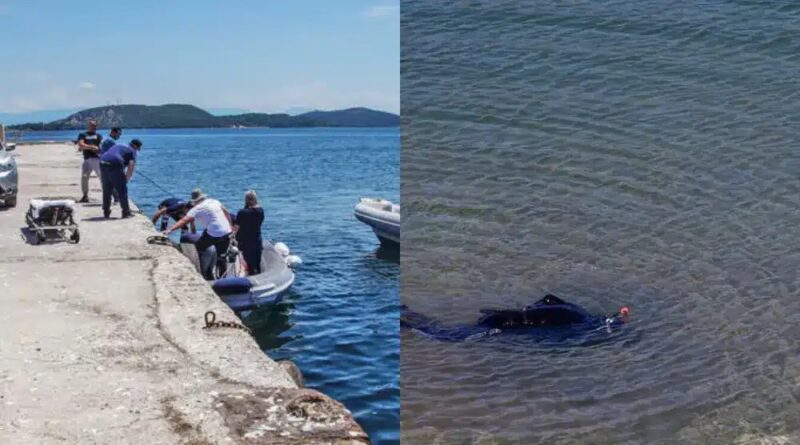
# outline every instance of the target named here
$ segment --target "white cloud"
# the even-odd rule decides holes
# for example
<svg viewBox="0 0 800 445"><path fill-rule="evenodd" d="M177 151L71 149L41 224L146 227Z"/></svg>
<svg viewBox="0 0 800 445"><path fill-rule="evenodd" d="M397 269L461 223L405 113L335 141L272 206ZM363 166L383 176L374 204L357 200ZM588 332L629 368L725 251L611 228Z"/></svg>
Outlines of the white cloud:
<svg viewBox="0 0 800 445"><path fill-rule="evenodd" d="M372 19L380 19L390 17L396 15L399 11L399 6L393 5L395 6L373 6L361 12L361 16L365 18Z"/></svg>
<svg viewBox="0 0 800 445"><path fill-rule="evenodd" d="M86 82L82 82L78 87L79 89L84 90L91 90L95 89L96 85L95 84L91 82L85 81Z"/></svg>

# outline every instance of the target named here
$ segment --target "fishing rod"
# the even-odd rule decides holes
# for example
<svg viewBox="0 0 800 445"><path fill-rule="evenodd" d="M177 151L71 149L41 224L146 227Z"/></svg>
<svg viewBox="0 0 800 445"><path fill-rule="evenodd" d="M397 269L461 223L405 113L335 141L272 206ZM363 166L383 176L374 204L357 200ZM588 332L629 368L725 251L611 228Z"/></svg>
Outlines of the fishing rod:
<svg viewBox="0 0 800 445"><path fill-rule="evenodd" d="M136 174L140 175L142 177L147 180L159 189L164 192L168 194L169 196L174 198L175 196L174 194L162 187L155 181L142 173L141 171L136 171Z"/></svg>
<svg viewBox="0 0 800 445"><path fill-rule="evenodd" d="M159 185L157 182L145 175L139 171L135 172L148 181L160 190L164 192L170 196L170 197L175 198L175 195ZM166 212L161 215L161 231L165 231L168 226L169 215ZM149 243L155 243L156 239L150 240L154 237L147 238ZM155 220L153 223L155 224ZM158 241L159 242L163 241Z"/></svg>

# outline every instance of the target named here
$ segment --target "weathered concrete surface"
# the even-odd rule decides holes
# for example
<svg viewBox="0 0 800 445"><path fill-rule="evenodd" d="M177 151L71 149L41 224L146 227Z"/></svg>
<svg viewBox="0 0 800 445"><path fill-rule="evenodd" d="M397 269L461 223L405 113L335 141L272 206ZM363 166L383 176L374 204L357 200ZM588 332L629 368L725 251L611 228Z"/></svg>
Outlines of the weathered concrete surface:
<svg viewBox="0 0 800 445"><path fill-rule="evenodd" d="M112 208L112 220L103 220L99 200L99 181L91 179L93 203L79 206L80 244L57 242L35 246L25 242L24 217L28 200L34 197L78 197L81 160L71 145L54 144L17 147L20 182L19 207L0 210L0 444L261 444L364 444L369 440L342 405L315 391L299 388L282 367L266 357L244 331L232 329L203 330L205 311L214 310L221 321L237 320L181 255L171 247L146 244L146 238L156 232L145 216L119 220L119 207Z"/></svg>

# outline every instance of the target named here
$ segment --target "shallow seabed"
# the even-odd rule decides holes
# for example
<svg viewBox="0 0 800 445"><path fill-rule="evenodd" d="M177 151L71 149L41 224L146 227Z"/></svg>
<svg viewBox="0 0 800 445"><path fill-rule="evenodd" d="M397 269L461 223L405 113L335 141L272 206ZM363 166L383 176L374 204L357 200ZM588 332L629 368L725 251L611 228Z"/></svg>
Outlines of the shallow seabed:
<svg viewBox="0 0 800 445"><path fill-rule="evenodd" d="M797 340L800 336L800 241L796 229L800 223L799 99L800 43L791 37L800 22L800 9L787 3L713 1L686 6L655 0L635 2L435 2L409 1L403 3L403 210L402 301L413 309L452 324L476 321L481 307L520 307L550 292L604 314L628 305L633 319L624 338L586 347L557 348L513 339L452 344L436 342L412 332L401 332L402 438L407 444L443 443L712 444L750 443L759 438L800 444L800 363Z"/></svg>

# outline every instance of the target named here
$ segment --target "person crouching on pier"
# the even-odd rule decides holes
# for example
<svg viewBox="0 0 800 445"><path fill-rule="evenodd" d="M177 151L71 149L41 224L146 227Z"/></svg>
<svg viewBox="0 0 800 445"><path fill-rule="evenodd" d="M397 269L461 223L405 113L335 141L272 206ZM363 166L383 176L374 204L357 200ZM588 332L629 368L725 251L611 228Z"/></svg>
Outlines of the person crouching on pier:
<svg viewBox="0 0 800 445"><path fill-rule="evenodd" d="M133 139L128 145L122 144L117 144L108 149L100 158L101 176L102 181L103 197L102 207L105 218L110 218L110 213L112 190L116 190L119 195L120 205L122 209L122 218L132 217L129 205L128 197L127 184L133 175L138 151L142 148L142 143L137 139Z"/></svg>
<svg viewBox="0 0 800 445"><path fill-rule="evenodd" d="M176 222L177 222L185 216L190 207L188 203L180 198L170 197L159 203L157 212L152 216L152 222L155 226L158 222L159 218L161 219L161 225L160 229L162 232L167 230L170 217ZM193 220L189 225L192 234L196 233L196 228ZM181 228L182 234L188 231L187 227L185 226Z"/></svg>

